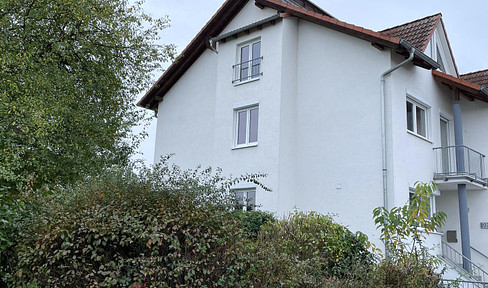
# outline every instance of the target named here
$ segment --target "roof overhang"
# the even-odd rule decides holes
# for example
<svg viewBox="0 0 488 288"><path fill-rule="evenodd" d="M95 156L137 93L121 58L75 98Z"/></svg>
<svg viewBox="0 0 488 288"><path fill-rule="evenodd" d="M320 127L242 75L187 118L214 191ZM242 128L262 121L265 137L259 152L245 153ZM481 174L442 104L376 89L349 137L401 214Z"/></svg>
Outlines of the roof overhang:
<svg viewBox="0 0 488 288"><path fill-rule="evenodd" d="M432 71L434 78L441 83L458 92L470 101L474 101L476 99L488 103L488 88L472 83L439 71Z"/></svg>
<svg viewBox="0 0 488 288"><path fill-rule="evenodd" d="M246 4L250 0L227 0L190 43L176 60L163 74L146 94L142 98L138 103L138 106L154 110L156 110L159 102L162 101L164 96L200 56L208 48L210 48L210 40L215 41L222 40L241 31L231 31L229 35L219 35L227 25L239 12ZM254 0L257 7L266 7L274 9L284 17L296 17L339 32L368 41L375 47L381 50L388 48L403 56L408 57L413 46L406 41L399 38L387 36L380 33L344 22L338 20L330 16L315 12L276 0ZM413 63L418 66L428 69L437 69L439 64L419 50L415 49L415 56ZM271 18L263 19L263 23L252 23L252 27L261 25L265 22L274 21L280 17L272 16ZM243 27L244 30L250 27Z"/></svg>
<svg viewBox="0 0 488 288"><path fill-rule="evenodd" d="M164 96L191 66L209 46L209 39L218 35L224 30L227 25L250 0L227 0L188 45L173 63L168 68L152 87L146 93L136 105L156 111L158 103L162 100Z"/></svg>

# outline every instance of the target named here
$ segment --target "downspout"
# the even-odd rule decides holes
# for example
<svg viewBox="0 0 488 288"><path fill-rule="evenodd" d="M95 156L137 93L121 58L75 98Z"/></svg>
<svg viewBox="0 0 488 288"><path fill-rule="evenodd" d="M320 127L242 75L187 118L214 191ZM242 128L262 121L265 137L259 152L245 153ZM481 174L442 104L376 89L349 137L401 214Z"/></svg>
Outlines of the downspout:
<svg viewBox="0 0 488 288"><path fill-rule="evenodd" d="M396 66L386 71L382 74L380 79L381 89L381 126L382 148L382 162L383 184L383 205L385 209L388 209L388 200L387 177L387 162L386 139L386 117L385 88L385 77L390 74L394 71L408 63L412 61L414 57L415 53L415 48L411 47L410 50L410 54L409 58L405 60Z"/></svg>

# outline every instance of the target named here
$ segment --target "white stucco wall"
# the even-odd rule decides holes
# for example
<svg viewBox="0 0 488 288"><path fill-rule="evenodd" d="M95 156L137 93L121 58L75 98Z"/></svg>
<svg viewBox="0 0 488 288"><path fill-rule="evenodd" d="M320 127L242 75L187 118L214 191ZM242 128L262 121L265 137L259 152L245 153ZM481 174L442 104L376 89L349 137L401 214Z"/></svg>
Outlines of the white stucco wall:
<svg viewBox="0 0 488 288"><path fill-rule="evenodd" d="M372 210L383 204L382 181L380 75L405 59L388 50L380 51L368 42L293 17L277 20L275 24L230 38L218 44L218 54L207 50L165 96L159 107L155 160L162 155L176 153L172 160L184 168L193 168L198 165L221 167L225 174L237 175L261 172L269 175L262 182L274 191L269 192L257 187L256 202L263 209L283 216L293 210L310 211L334 214L337 221L369 235L372 241L379 245L378 233L372 220ZM386 78L386 101L389 206L401 206L408 202L409 189L416 181L431 182L434 170L434 147L440 147L440 114L450 122L450 145L454 144L452 113L453 92L433 79L430 71L409 63ZM465 144L483 153L488 142L488 104L463 101L463 113ZM263 75L258 80L238 85L232 83L233 65L237 63L240 44L260 39ZM234 148L235 109L259 104L258 145L239 149ZM488 221L488 209L484 209L483 203L488 203L488 192L479 191L475 193L468 191L472 245L478 248L488 247L488 230L479 230L479 221ZM428 136L425 140L406 131L406 94L428 106ZM226 28L223 33L237 29L275 14L273 9L258 9L251 0ZM442 191L436 202L438 208L449 214L444 230L459 230L457 191ZM252 187L255 185L243 183L238 188Z"/></svg>
<svg viewBox="0 0 488 288"><path fill-rule="evenodd" d="M215 105L216 61L217 57L214 52L207 50L203 54L168 92L158 106L158 113L157 130L155 146L155 163L162 155L175 154L171 160L178 164L184 169L194 168L198 165L209 166L213 164L213 153Z"/></svg>
<svg viewBox="0 0 488 288"><path fill-rule="evenodd" d="M379 82L381 73L390 67L389 52L377 50L368 42L304 21L299 21L298 62L297 74L296 129L296 207L301 210L335 214L338 221L349 226L352 231L361 230L377 241L377 233L373 223L372 210L383 204L382 189L380 87Z"/></svg>
<svg viewBox="0 0 488 288"><path fill-rule="evenodd" d="M477 100L470 102L463 98L461 101L461 105L463 116L463 136L465 145L485 155L488 155L488 103ZM469 217L470 225L471 245L476 249L488 256L488 229L480 229L480 222L488 222L488 190L474 190L468 192ZM488 259L485 259L484 267L488 269ZM472 251L473 257L477 257L479 253ZM486 172L486 157L485 159L485 174Z"/></svg>
<svg viewBox="0 0 488 288"><path fill-rule="evenodd" d="M277 14L277 11L273 9L265 7L266 8L261 9L256 6L254 1L249 1L242 9L239 14L237 14L231 22L225 28L221 34L224 34L229 32L259 21L269 17Z"/></svg>

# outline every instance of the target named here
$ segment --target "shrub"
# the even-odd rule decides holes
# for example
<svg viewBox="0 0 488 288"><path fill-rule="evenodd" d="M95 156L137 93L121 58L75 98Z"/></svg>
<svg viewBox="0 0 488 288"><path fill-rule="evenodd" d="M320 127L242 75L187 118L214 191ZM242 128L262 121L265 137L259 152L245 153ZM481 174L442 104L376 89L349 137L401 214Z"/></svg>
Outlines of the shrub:
<svg viewBox="0 0 488 288"><path fill-rule="evenodd" d="M395 287L438 287L441 277L435 273L439 260L429 253L429 248L424 245L425 236L435 231L444 223L446 215L442 212L438 212L429 217L430 211L430 203L429 199L435 189L435 184L416 183L414 196L411 202L401 207L396 207L388 210L383 207L376 208L373 212L375 222L381 231L380 239L384 242L388 253L386 258L380 263L372 277L372 281Z"/></svg>
<svg viewBox="0 0 488 288"><path fill-rule="evenodd" d="M308 214L298 213L292 214L288 219L269 222L261 228L257 238L256 244L250 254L254 257L251 262L247 277L256 287L317 287L323 287L323 282L331 277L344 278L352 276L355 267L372 265L373 257L366 249L367 243L366 235L360 233L354 234L344 227L336 223L329 217L312 212Z"/></svg>
<svg viewBox="0 0 488 288"><path fill-rule="evenodd" d="M232 213L235 218L240 220L245 230L248 234L251 239L256 239L258 233L263 225L269 222L274 222L275 220L273 214L263 211L255 210L257 211L247 211L247 212L239 210Z"/></svg>
<svg viewBox="0 0 488 288"><path fill-rule="evenodd" d="M170 167L164 162L153 171L145 170L138 176L128 171L113 171L96 178L89 179L86 183L69 188L56 188L50 195L34 194L31 200L37 207L22 225L25 236L24 241L18 245L18 264L13 282L14 286L33 285L55 287L126 287L130 286L163 287L231 287L238 284L242 267L243 250L249 240L240 220L232 216L231 206L234 201L227 188L237 179L227 179L209 170L180 171L176 166ZM247 179L255 180L253 175Z"/></svg>

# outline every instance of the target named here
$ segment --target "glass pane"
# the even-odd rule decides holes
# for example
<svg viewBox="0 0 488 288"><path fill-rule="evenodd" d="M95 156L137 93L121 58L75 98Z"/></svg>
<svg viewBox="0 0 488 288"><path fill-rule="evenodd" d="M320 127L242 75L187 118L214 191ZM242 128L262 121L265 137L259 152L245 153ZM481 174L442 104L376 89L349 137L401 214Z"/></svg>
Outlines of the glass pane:
<svg viewBox="0 0 488 288"><path fill-rule="evenodd" d="M449 146L449 137L448 122L445 121L441 119L440 122L441 145L441 147L445 147ZM449 153L448 148L444 148L443 150L442 148L442 161L443 173L448 173L449 171Z"/></svg>
<svg viewBox="0 0 488 288"><path fill-rule="evenodd" d="M417 106L416 109L417 130L417 134L426 137L426 117L425 110Z"/></svg>
<svg viewBox="0 0 488 288"><path fill-rule="evenodd" d="M440 53L439 48L435 49L437 50L437 61L440 65L440 68L439 69L444 72L446 72L445 67L443 63L442 58Z"/></svg>
<svg viewBox="0 0 488 288"><path fill-rule="evenodd" d="M245 210L249 211L253 211L255 208L256 203L255 199L256 195L256 191L254 190L248 190L247 193L247 199L246 203L247 209Z"/></svg>
<svg viewBox="0 0 488 288"><path fill-rule="evenodd" d="M409 102L406 102L407 121L407 129L410 131L414 132L413 121L413 104Z"/></svg>
<svg viewBox="0 0 488 288"><path fill-rule="evenodd" d="M238 210L242 210L244 206L244 202L245 194L244 196L245 191L241 191L237 190L239 191L235 191L236 195L237 204L235 208Z"/></svg>
<svg viewBox="0 0 488 288"><path fill-rule="evenodd" d="M258 114L259 108L255 108L250 110L250 125L249 138L249 142L257 142L258 140Z"/></svg>
<svg viewBox="0 0 488 288"><path fill-rule="evenodd" d="M253 44L252 49L252 58L253 56L252 65L252 69L251 74L252 78L254 78L259 77L260 73L261 53L261 43L259 42L257 42Z"/></svg>
<svg viewBox="0 0 488 288"><path fill-rule="evenodd" d="M249 75L249 50L249 45L247 45L242 47L241 48L241 61L240 66L241 64L240 74L240 78L241 80L245 80L248 79Z"/></svg>
<svg viewBox="0 0 488 288"><path fill-rule="evenodd" d="M237 127L237 144L245 144L246 142L246 136L247 116L247 111L242 111L238 112L238 117L237 122L238 120Z"/></svg>

